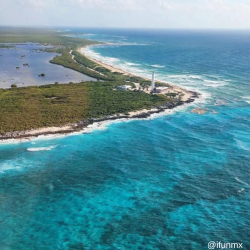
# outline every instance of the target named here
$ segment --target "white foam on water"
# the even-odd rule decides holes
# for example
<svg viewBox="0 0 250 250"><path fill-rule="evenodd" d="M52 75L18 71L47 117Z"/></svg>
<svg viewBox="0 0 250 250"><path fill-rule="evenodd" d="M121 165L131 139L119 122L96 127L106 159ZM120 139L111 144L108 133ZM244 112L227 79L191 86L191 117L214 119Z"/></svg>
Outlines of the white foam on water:
<svg viewBox="0 0 250 250"><path fill-rule="evenodd" d="M235 177L235 180L238 182L247 186L249 186L249 184L241 180L237 177Z"/></svg>
<svg viewBox="0 0 250 250"><path fill-rule="evenodd" d="M157 65L151 65L152 67L159 68L165 68L165 66L163 65L159 65L155 64Z"/></svg>
<svg viewBox="0 0 250 250"><path fill-rule="evenodd" d="M192 79L202 80L202 76L198 75L190 75L188 76Z"/></svg>
<svg viewBox="0 0 250 250"><path fill-rule="evenodd" d="M234 139L236 142L237 146L241 149L245 150L246 151L250 151L250 148L246 145L247 144L241 141L242 140Z"/></svg>
<svg viewBox="0 0 250 250"><path fill-rule="evenodd" d="M191 83L196 84L198 88L198 84L201 85L204 83L203 76L195 75L179 74L175 74L173 75L166 75L167 79L170 79L170 82L173 78L173 80L179 82L181 81L182 83L185 82L190 84Z"/></svg>
<svg viewBox="0 0 250 250"><path fill-rule="evenodd" d="M12 139L0 140L0 144L17 144L21 143L28 142L31 140L27 138L23 138L21 139Z"/></svg>
<svg viewBox="0 0 250 250"><path fill-rule="evenodd" d="M193 104L203 104L208 102L208 100L212 100L212 97L210 93L204 91L200 91L199 89L199 93L202 95L198 98L194 100L196 101L193 102ZM189 90L194 91L198 91L193 89L191 89Z"/></svg>
<svg viewBox="0 0 250 250"><path fill-rule="evenodd" d="M243 188L239 190L238 191L239 194L243 192L245 189Z"/></svg>
<svg viewBox="0 0 250 250"><path fill-rule="evenodd" d="M83 133L90 133L94 131L98 131L98 130L100 131L105 130L107 129L107 125L111 123L113 121L104 121L102 122L97 122L93 124L89 125L84 129L83 128Z"/></svg>
<svg viewBox="0 0 250 250"><path fill-rule="evenodd" d="M121 42L119 43L111 43L107 45L123 46L146 46L150 44L145 43L133 43L125 42Z"/></svg>
<svg viewBox="0 0 250 250"><path fill-rule="evenodd" d="M204 82L212 83L216 83L214 84L219 83L222 81L211 80L208 80L204 79Z"/></svg>
<svg viewBox="0 0 250 250"><path fill-rule="evenodd" d="M186 80L186 81L191 83L195 83L195 81L187 79Z"/></svg>
<svg viewBox="0 0 250 250"><path fill-rule="evenodd" d="M109 40L108 43L106 40L106 43L101 45L91 45L87 47L100 47L98 48L103 47L110 46L110 47L131 46L147 46L150 44L146 43L134 43L121 41L119 42L113 42L113 40Z"/></svg>
<svg viewBox="0 0 250 250"><path fill-rule="evenodd" d="M92 50L88 47L84 48L82 48L81 51L87 55L99 61L109 64L114 65L112 64L120 62L120 59L114 57L110 57L102 56L98 53Z"/></svg>
<svg viewBox="0 0 250 250"><path fill-rule="evenodd" d="M139 66L141 64L136 63L126 62L124 63L130 66Z"/></svg>
<svg viewBox="0 0 250 250"><path fill-rule="evenodd" d="M109 62L110 63L116 63L120 62L120 59L112 57L105 57L105 60Z"/></svg>
<svg viewBox="0 0 250 250"><path fill-rule="evenodd" d="M210 87L214 88L221 87L228 85L228 81L222 80L209 80L205 79L203 80L204 82L204 86Z"/></svg>
<svg viewBox="0 0 250 250"><path fill-rule="evenodd" d="M246 102L250 104L250 96L244 96L243 98L245 102Z"/></svg>
<svg viewBox="0 0 250 250"><path fill-rule="evenodd" d="M55 146L50 146L48 147L41 147L33 148L29 148L26 150L32 152L45 151L49 151L57 147Z"/></svg>
<svg viewBox="0 0 250 250"><path fill-rule="evenodd" d="M2 174L7 171L14 170L19 170L22 168L19 166L15 166L15 164L14 164L9 161L7 162L5 162L1 164L0 169L0 173Z"/></svg>
<svg viewBox="0 0 250 250"><path fill-rule="evenodd" d="M223 82L217 82L219 83L205 84L203 85L209 87L215 88L222 87L223 87L227 85L227 83Z"/></svg>
<svg viewBox="0 0 250 250"><path fill-rule="evenodd" d="M167 77L172 78L176 78L181 79L188 78L188 75L167 75Z"/></svg>

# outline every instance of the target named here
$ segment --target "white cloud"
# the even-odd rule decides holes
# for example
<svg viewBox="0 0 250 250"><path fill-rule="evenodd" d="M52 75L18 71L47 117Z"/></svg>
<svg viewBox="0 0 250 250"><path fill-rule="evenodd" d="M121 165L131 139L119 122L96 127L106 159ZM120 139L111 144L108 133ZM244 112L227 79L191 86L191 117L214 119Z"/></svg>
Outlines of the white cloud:
<svg viewBox="0 0 250 250"><path fill-rule="evenodd" d="M249 0L0 0L0 24L16 24L53 25L72 26L76 25L89 26L97 26L136 27L140 26L147 27L172 28L250 28L250 4Z"/></svg>

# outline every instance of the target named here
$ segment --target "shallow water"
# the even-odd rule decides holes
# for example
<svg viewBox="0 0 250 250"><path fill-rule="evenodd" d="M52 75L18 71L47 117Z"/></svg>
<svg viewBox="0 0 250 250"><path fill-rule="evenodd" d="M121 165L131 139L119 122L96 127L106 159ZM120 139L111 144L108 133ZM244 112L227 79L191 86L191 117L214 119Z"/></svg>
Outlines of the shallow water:
<svg viewBox="0 0 250 250"><path fill-rule="evenodd" d="M212 34L164 33L154 34L150 31L136 32L107 30L97 31L92 30L92 37L98 40L113 40L123 45L95 47L89 53L96 53L100 60L107 61L114 56L113 65L123 67L134 72L141 71L147 73L154 68L157 78L169 80L182 86L187 86L203 93L203 98L191 106L180 109L169 115L151 119L112 123L106 129L102 127L92 133L45 140L39 139L25 143L0 145L0 240L2 249L14 250L25 249L63 249L109 249L156 249L193 250L208 249L208 242L214 241L243 243L244 249L250 249L250 194L250 130L249 79L248 62L250 43L249 34ZM204 108L208 111L203 115L191 113L194 107ZM167 56L174 48L176 61ZM135 45L124 45L124 39L126 43L138 43ZM156 49L160 50L158 54L153 53Z"/></svg>
<svg viewBox="0 0 250 250"><path fill-rule="evenodd" d="M49 63L50 60L54 58L57 54L40 51L38 49L44 49L48 47L37 44L28 43L26 44L17 44L15 48L0 48L0 88L9 88L13 84L17 84L18 87L39 85L52 84L56 82L61 83L78 82L83 81L87 81L96 80L92 78L75 71L62 67L62 66ZM40 73L45 73L45 77L39 77ZM29 66L22 66L28 62ZM21 67L18 69L15 67Z"/></svg>

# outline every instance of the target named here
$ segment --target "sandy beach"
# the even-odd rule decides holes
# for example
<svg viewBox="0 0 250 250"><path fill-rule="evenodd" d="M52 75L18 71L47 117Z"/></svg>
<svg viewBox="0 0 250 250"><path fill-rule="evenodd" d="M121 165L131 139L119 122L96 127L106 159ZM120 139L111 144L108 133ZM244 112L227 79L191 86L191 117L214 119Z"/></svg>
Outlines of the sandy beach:
<svg viewBox="0 0 250 250"><path fill-rule="evenodd" d="M191 98L193 94L193 92L182 88L177 86L172 83L168 82L156 81L156 82L168 85L169 86L168 89L162 91L161 94L176 93L180 95L182 95L181 98L181 100L185 102ZM115 67L111 65L104 63L104 62L91 57L82 50L95 45L89 45L78 49L77 51L86 57L90 60L108 69L112 72L117 72L126 75L130 76L134 76L138 77L138 76L138 75L127 72L121 69ZM143 79L150 81L151 81L151 79L144 77L139 76L140 77ZM142 90L146 93L150 94L150 89L146 90ZM139 88L139 85L137 83L133 83L136 85L136 88Z"/></svg>

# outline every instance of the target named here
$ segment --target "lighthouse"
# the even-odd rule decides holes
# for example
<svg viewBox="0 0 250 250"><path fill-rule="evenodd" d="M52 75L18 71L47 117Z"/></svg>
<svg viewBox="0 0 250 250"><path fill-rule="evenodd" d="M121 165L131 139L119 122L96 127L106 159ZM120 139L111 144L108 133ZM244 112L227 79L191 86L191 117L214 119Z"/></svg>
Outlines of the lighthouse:
<svg viewBox="0 0 250 250"><path fill-rule="evenodd" d="M155 74L153 71L152 75L152 79L151 90L152 93L155 89Z"/></svg>

